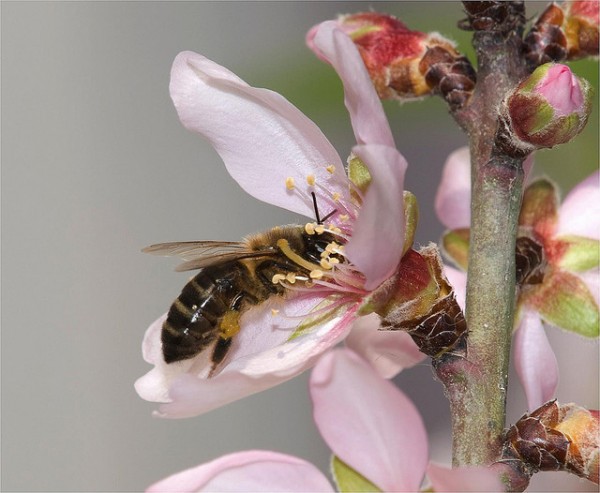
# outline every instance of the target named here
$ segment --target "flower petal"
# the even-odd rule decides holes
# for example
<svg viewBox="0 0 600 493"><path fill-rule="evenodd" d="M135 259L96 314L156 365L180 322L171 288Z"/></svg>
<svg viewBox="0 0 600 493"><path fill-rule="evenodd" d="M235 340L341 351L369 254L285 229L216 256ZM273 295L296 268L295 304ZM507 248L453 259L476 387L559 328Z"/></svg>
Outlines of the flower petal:
<svg viewBox="0 0 600 493"><path fill-rule="evenodd" d="M538 314L531 310L525 309L519 326L514 337L514 364L526 394L529 411L536 409L544 403L553 398L558 384L559 374L557 360L548 340Z"/></svg>
<svg viewBox="0 0 600 493"><path fill-rule="evenodd" d="M452 469L434 463L430 463L427 468L427 474L431 482L435 492L503 492L505 488L497 473L486 467L467 467Z"/></svg>
<svg viewBox="0 0 600 493"><path fill-rule="evenodd" d="M163 403L155 415L167 418L180 418L196 416L284 382L297 375L313 365L321 354L344 338L350 329L357 307L346 308L345 312L293 337L298 320L290 317L306 314L306 307L314 307L314 300L287 300L280 307L282 313L273 318L270 303L249 311L241 318L242 330L234 339L230 351L214 376L208 377L211 367L210 352L206 351L191 359L166 365L161 355L150 362L157 366L136 382L136 389L141 397L150 401ZM160 331L155 330L147 337L153 337L153 345L160 347Z"/></svg>
<svg viewBox="0 0 600 493"><path fill-rule="evenodd" d="M559 219L557 233L561 235L570 234L582 236L600 240L600 172L597 171L575 186L565 198L559 210Z"/></svg>
<svg viewBox="0 0 600 493"><path fill-rule="evenodd" d="M450 229L467 228L470 226L471 171L470 168L470 155L468 147L462 147L451 153L447 159L443 169L441 181L436 194L435 203L435 209L438 217L444 226Z"/></svg>
<svg viewBox="0 0 600 493"><path fill-rule="evenodd" d="M471 174L470 153L468 147L462 147L451 153L444 164L441 181L438 187L435 200L435 209L440 222L449 229L468 228L470 224ZM524 160L523 165L525 180L529 176L534 164L534 154L532 153Z"/></svg>
<svg viewBox="0 0 600 493"><path fill-rule="evenodd" d="M416 491L420 486L427 462L427 435L420 415L410 400L390 382L382 378L364 361L348 349L329 352L320 359L311 376L310 390L313 401L315 422L323 438L337 457L384 491Z"/></svg>
<svg viewBox="0 0 600 493"><path fill-rule="evenodd" d="M356 319L349 335L345 340L346 346L358 354L364 359L384 378L392 378L404 369L414 366L425 359L426 355L420 352L417 346L409 335L403 331L380 330L380 318L375 314L370 314Z"/></svg>
<svg viewBox="0 0 600 493"><path fill-rule="evenodd" d="M345 103L350 115L357 143L361 145L368 144L378 144L395 147L393 136L382 105L366 68L357 48L349 36L340 29L335 21L327 21L322 23L317 27L316 34L311 30L309 45L322 57L332 65L344 84Z"/></svg>
<svg viewBox="0 0 600 493"><path fill-rule="evenodd" d="M325 476L313 465L296 457L273 452L256 450L233 453L196 467L179 472L152 485L145 491L150 492L256 492L271 492L278 491L295 492L318 491L334 491Z"/></svg>
<svg viewBox="0 0 600 493"><path fill-rule="evenodd" d="M401 259L404 245L404 203L403 196L404 176L407 166L406 159L394 148L380 145L354 146L353 151L368 167L372 180L367 191L358 217L354 225L352 236L346 246L346 257L366 276L365 289L370 290L375 288L395 271Z"/></svg>
<svg viewBox="0 0 600 493"><path fill-rule="evenodd" d="M454 290L455 297L461 309L465 312L466 300L466 291L467 277L467 273L459 270L445 265L444 268L444 275Z"/></svg>
<svg viewBox="0 0 600 493"><path fill-rule="evenodd" d="M347 203L348 191L342 164L338 154L316 125L283 97L269 90L251 87L228 70L200 55L192 52L182 52L175 59L171 73L170 93L181 121L185 127L207 138L222 158L230 174L246 192L261 200L310 217L314 215L312 202L309 194L286 188L286 178L292 177L297 186L307 187L307 175L313 175L321 186L315 188L321 207L325 210L334 209L333 193L339 193L343 203ZM334 165L335 173L331 174L325 168Z"/></svg>

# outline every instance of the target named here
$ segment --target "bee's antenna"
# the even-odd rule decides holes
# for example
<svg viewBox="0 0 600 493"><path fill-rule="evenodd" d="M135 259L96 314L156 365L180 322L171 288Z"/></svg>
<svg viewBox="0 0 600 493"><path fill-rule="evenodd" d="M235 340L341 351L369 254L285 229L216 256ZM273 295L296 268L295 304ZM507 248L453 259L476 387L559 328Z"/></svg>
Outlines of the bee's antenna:
<svg viewBox="0 0 600 493"><path fill-rule="evenodd" d="M319 213L317 203L316 196L314 192L311 192L312 197L313 201L314 208L317 224L322 224L322 222L319 216Z"/></svg>
<svg viewBox="0 0 600 493"><path fill-rule="evenodd" d="M332 211L324 217L322 218L322 222L324 222L331 217L337 212L337 209L335 209Z"/></svg>
<svg viewBox="0 0 600 493"><path fill-rule="evenodd" d="M316 196L314 192L311 192L314 208L317 224L322 224L328 219L334 215L337 211L337 209L335 209L321 219L319 215Z"/></svg>

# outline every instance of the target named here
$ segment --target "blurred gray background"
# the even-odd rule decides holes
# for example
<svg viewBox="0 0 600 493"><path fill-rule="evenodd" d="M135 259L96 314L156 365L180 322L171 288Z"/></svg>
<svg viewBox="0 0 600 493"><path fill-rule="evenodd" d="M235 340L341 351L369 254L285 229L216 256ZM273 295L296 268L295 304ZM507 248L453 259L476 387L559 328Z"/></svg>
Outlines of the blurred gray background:
<svg viewBox="0 0 600 493"><path fill-rule="evenodd" d="M468 35L453 28L462 15L459 3L401 2L5 2L1 2L2 84L2 491L139 491L164 476L233 451L253 448L274 450L300 456L327 470L329 453L312 423L306 376L194 419L162 420L150 416L156 405L142 401L133 390L133 382L151 368L141 358L140 346L146 326L167 309L188 276L172 272L174 261L143 255L139 249L154 242L197 239L236 240L248 233L299 220L292 215L243 194L207 143L181 127L168 96L170 62L180 50L195 50L226 66L251 84L280 91L317 123L344 156L354 143L343 105L341 87L332 69L317 60L304 45L304 34L314 23L345 13L373 8L401 16L413 29L440 31L459 41L462 50L471 54ZM421 221L416 241L422 244L438 239L442 231L431 206L445 155L466 142L439 100L433 99L408 105L386 104L398 146L410 163L406 185L420 199ZM558 398L598 409L598 345L549 330L562 370ZM429 430L433 460L450 461L449 415L440 385L432 380L428 362L398 376L397 383L422 410ZM558 150L538 154L538 166L568 189L598 166L597 107L591 123L579 140ZM594 490L585 482L559 474L547 474L535 479L531 491ZM514 422L525 409L522 392L513 378L509 421ZM582 62L573 66L597 86L597 64ZM543 4L532 3L528 15L541 11Z"/></svg>

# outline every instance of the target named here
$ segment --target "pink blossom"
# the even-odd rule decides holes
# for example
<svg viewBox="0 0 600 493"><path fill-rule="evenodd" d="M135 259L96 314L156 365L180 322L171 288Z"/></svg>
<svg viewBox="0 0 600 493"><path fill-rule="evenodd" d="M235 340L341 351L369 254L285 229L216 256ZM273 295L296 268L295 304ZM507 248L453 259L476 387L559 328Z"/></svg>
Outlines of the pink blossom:
<svg viewBox="0 0 600 493"><path fill-rule="evenodd" d="M346 249L337 251L347 259L309 287L301 289L287 284L290 294L285 300L278 298L245 312L241 320L241 331L235 338L226 358L209 378L210 364L204 352L188 360L166 364L161 353L160 332L164 316L149 327L143 343L144 359L155 367L136 382L136 390L144 399L162 403L158 415L165 417L186 417L196 415L288 380L313 365L319 355L343 339L349 332L362 299L395 271L401 259L404 243L403 186L406 161L395 148L390 128L365 68L352 41L332 23L325 23L315 37L315 42L340 75L344 84L346 102L358 144L351 151L367 166L372 179L366 193L350 194L351 189L356 189L347 177L340 157L315 124L279 94L250 86L225 68L196 53L184 52L176 56L171 73L170 92L180 119L186 128L207 138L221 157L228 171L244 190L261 200L309 217L313 215L311 192L315 193L320 209L327 213L334 210L330 227L340 238ZM299 325L316 309L327 315L324 322L316 324L309 330L299 330Z"/></svg>
<svg viewBox="0 0 600 493"><path fill-rule="evenodd" d="M547 71L545 76L536 87L536 92L544 97L544 98L553 108L556 116L566 116L576 111L580 111L584 103L584 98L579 81L570 70L568 66L560 64L552 64Z"/></svg>
<svg viewBox="0 0 600 493"><path fill-rule="evenodd" d="M600 239L600 195L599 174L597 171L571 190L559 208L555 190L547 180L534 182L540 190L528 189L521 214L520 231L532 237L542 245L548 263L542 283L524 287L521 291L517 305L516 329L514 343L514 364L526 394L529 408L534 409L553 397L558 385L558 367L556 357L545 334L542 323L555 326L590 337L597 337L599 296L598 243ZM436 198L436 210L441 221L450 230L469 227L471 210L464 205L470 202L470 166L468 150L455 151L447 160ZM466 288L466 273L447 267L446 273L456 291L459 303L465 304L460 295ZM536 195L537 199L527 201L527 193Z"/></svg>
<svg viewBox="0 0 600 493"><path fill-rule="evenodd" d="M384 491L419 491L426 474L435 491L503 491L502 484L494 472L486 468L451 469L428 462L427 435L421 418L413 403L393 384L379 375L368 363L348 349L339 349L326 353L316 365L310 378L310 388L315 422L323 438L337 459L346 465L344 472L333 467L336 483L341 484L349 470L357 473L374 487ZM216 460L174 475L153 485L148 491L178 491L182 492L223 491L334 491L324 475L308 463L298 458L265 451L247 451L224 456Z"/></svg>

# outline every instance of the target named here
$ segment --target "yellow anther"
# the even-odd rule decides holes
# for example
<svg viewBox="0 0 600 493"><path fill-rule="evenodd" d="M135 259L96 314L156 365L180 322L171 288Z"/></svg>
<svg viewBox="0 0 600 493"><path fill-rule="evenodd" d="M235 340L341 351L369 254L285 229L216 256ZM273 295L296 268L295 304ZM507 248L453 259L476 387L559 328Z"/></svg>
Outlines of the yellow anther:
<svg viewBox="0 0 600 493"><path fill-rule="evenodd" d="M333 174L335 170L335 166L334 165L330 165L326 167L326 170L331 174Z"/></svg>
<svg viewBox="0 0 600 493"><path fill-rule="evenodd" d="M273 284L277 284L286 279L285 275L281 274L275 274L272 278L272 282Z"/></svg>
<svg viewBox="0 0 600 493"><path fill-rule="evenodd" d="M340 244L339 246L335 241L331 241L333 242L328 243L325 248L325 251L331 253L335 252L336 249L339 248Z"/></svg>
<svg viewBox="0 0 600 493"><path fill-rule="evenodd" d="M349 219L349 215L345 214L342 214L338 216L340 221L343 222L347 222Z"/></svg>
<svg viewBox="0 0 600 493"><path fill-rule="evenodd" d="M305 226L305 232L310 235L314 235L315 233L315 224L313 223L306 223Z"/></svg>
<svg viewBox="0 0 600 493"><path fill-rule="evenodd" d="M340 263L339 259L338 259L334 257L333 258L329 258L330 265L331 263L333 267L333 264L338 264Z"/></svg>
<svg viewBox="0 0 600 493"><path fill-rule="evenodd" d="M308 185L310 186L314 186L315 184L316 178L315 180L315 175L311 174L309 174L306 179Z"/></svg>
<svg viewBox="0 0 600 493"><path fill-rule="evenodd" d="M332 266L329 259L323 258L322 260L321 258L320 264L323 269L328 270L332 269Z"/></svg>
<svg viewBox="0 0 600 493"><path fill-rule="evenodd" d="M323 271L322 271L318 269L315 269L310 272L310 278L313 279L320 279L322 278L324 274Z"/></svg>
<svg viewBox="0 0 600 493"><path fill-rule="evenodd" d="M293 177L290 177L286 178L286 188L289 190L293 190L295 187L295 181Z"/></svg>
<svg viewBox="0 0 600 493"><path fill-rule="evenodd" d="M294 284L296 281L296 274L292 273L288 273L285 278L290 284Z"/></svg>
<svg viewBox="0 0 600 493"><path fill-rule="evenodd" d="M315 232L318 234L322 234L325 230L325 226L320 224L315 227Z"/></svg>
<svg viewBox="0 0 600 493"><path fill-rule="evenodd" d="M278 315L279 311L280 310L275 309L271 309L271 315L274 316Z"/></svg>
<svg viewBox="0 0 600 493"><path fill-rule="evenodd" d="M327 251L323 251L322 253L321 251L320 257L323 258L328 258L330 256L331 252Z"/></svg>
<svg viewBox="0 0 600 493"><path fill-rule="evenodd" d="M332 226L329 228L331 232L339 234L340 232L341 234L341 229L335 226Z"/></svg>
<svg viewBox="0 0 600 493"><path fill-rule="evenodd" d="M332 196L334 202L338 202L340 200L341 196L341 194L337 192L334 192Z"/></svg>

